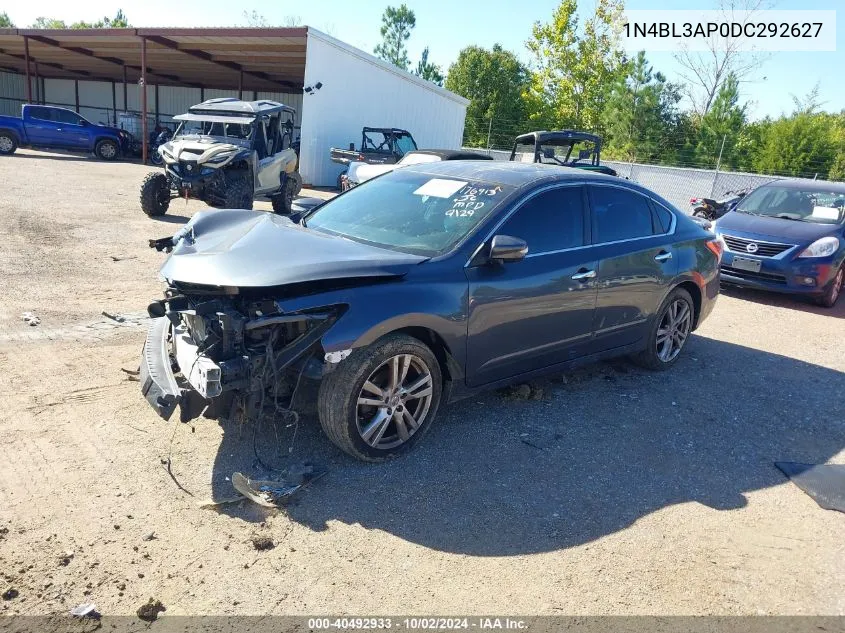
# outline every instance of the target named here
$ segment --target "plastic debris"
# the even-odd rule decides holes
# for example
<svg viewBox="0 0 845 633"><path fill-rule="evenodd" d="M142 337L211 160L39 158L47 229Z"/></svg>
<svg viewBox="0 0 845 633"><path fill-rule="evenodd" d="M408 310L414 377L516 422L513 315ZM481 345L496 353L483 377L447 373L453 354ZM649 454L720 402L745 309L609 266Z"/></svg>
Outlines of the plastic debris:
<svg viewBox="0 0 845 633"><path fill-rule="evenodd" d="M308 464L296 470L290 469L282 481L260 480L251 480L241 473L235 472L232 476L232 483L235 489L245 497L260 506L274 508L287 502L293 494L311 483L326 474L327 470Z"/></svg>
<svg viewBox="0 0 845 633"><path fill-rule="evenodd" d="M40 318L36 316L30 312L24 312L21 316L22 320L26 322L31 326L36 326L40 324Z"/></svg>
<svg viewBox="0 0 845 633"><path fill-rule="evenodd" d="M71 609L70 614L77 617L93 617L95 618L99 616L96 610L96 605L93 603L83 603Z"/></svg>

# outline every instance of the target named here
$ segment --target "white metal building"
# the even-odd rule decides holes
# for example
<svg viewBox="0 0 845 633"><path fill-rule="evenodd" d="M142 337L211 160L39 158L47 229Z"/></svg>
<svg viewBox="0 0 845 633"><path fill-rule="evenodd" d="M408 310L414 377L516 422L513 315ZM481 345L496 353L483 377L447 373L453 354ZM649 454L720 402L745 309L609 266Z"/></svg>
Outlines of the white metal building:
<svg viewBox="0 0 845 633"><path fill-rule="evenodd" d="M27 101L74 108L94 123L114 124L121 112L147 112L149 122L166 121L204 99L224 96L281 101L297 110L296 125L301 126L301 171L304 182L318 186L333 186L343 166L330 162L329 147L360 143L361 127L395 127L410 130L421 148L457 149L461 146L467 100L310 27L267 29L110 29L66 30L0 29L0 113L16 115ZM142 85L146 85L146 105L143 98Z"/></svg>

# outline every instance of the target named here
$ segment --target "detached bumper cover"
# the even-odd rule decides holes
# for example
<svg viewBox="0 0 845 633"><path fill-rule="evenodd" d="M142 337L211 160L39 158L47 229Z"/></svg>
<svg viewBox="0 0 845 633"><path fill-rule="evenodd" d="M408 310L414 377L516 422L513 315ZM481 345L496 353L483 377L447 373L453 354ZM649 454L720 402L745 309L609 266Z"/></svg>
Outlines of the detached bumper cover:
<svg viewBox="0 0 845 633"><path fill-rule="evenodd" d="M171 368L170 359L168 351L168 336L171 322L164 316L153 320L149 328L143 349L140 367L140 380L142 393L151 406L163 419L168 420L181 400L181 391Z"/></svg>

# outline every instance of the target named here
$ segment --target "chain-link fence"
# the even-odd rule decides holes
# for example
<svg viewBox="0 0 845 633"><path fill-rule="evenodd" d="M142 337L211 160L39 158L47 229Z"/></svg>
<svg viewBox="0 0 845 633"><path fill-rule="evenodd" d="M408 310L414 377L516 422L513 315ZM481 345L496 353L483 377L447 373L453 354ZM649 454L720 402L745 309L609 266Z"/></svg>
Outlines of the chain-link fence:
<svg viewBox="0 0 845 633"><path fill-rule="evenodd" d="M602 163L614 168L620 176L643 185L657 193L685 211L690 210L690 198L707 197L717 199L735 191L753 188L770 181L785 178L818 179L820 174L827 174L830 167L829 160L805 161L801 172L774 171L774 173L755 173L732 168L746 158L747 148L742 147L739 140L725 136L704 141L679 140L668 136L661 139L652 139L641 147L634 147L628 151L634 156L629 160L619 160L607 146L602 151ZM467 143L466 149L483 150L497 160L509 160L516 136L531 131L531 124L501 119L474 120L467 117L465 139ZM531 161L531 155L518 155L518 159Z"/></svg>

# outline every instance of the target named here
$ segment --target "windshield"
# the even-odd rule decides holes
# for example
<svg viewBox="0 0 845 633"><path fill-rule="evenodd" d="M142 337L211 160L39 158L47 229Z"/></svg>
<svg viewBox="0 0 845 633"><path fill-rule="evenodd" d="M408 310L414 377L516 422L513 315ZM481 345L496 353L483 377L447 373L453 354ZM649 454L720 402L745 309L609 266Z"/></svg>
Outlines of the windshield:
<svg viewBox="0 0 845 633"><path fill-rule="evenodd" d="M239 145L248 145L252 137L254 129L253 124L226 123L207 121L186 120L181 122L175 133L175 137L199 136L213 137L215 141L233 143Z"/></svg>
<svg viewBox="0 0 845 633"><path fill-rule="evenodd" d="M772 184L760 187L747 196L737 208L737 212L799 221L828 224L837 224L845 222L845 193L841 192L802 188Z"/></svg>
<svg viewBox="0 0 845 633"><path fill-rule="evenodd" d="M304 220L307 228L342 236L347 238L397 251L432 256L449 251L495 210L514 188L491 183L454 179L398 170L352 189L321 207Z"/></svg>
<svg viewBox="0 0 845 633"><path fill-rule="evenodd" d="M399 153L403 155L409 152L418 149L412 137L408 136L401 136L396 139L396 145L398 149Z"/></svg>

